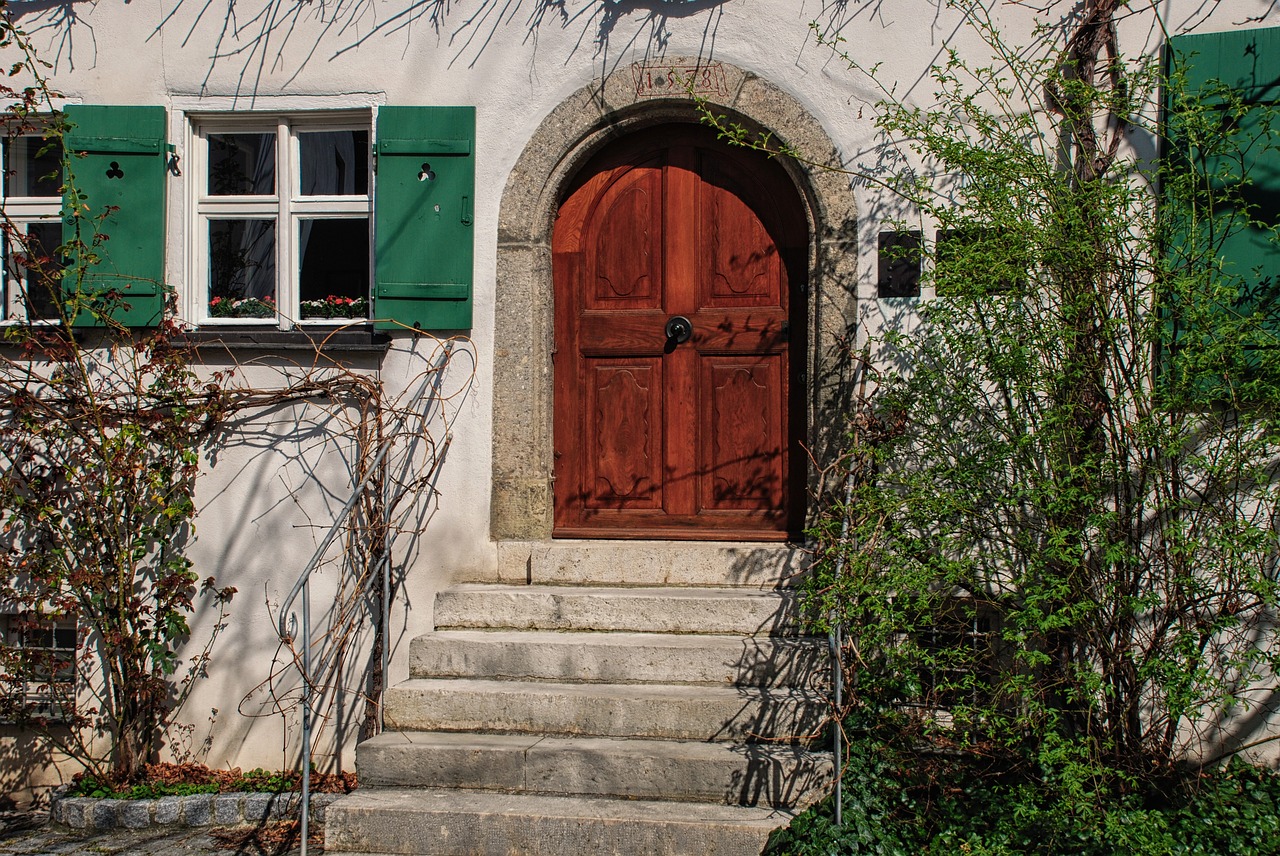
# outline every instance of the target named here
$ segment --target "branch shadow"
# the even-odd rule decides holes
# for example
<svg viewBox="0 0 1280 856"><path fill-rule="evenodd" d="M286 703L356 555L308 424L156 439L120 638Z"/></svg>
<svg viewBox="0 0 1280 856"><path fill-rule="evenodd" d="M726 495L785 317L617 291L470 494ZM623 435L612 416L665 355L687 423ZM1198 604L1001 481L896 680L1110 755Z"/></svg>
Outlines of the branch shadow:
<svg viewBox="0 0 1280 856"><path fill-rule="evenodd" d="M564 0L480 0L474 4L453 0L408 0L387 14L371 0L229 0L223 5L204 0L177 0L147 37L149 41L174 28L185 14L193 16L178 35L180 47L187 48L202 30L216 33L200 89L207 92L221 66L235 66L234 95L251 99L262 93L268 74L285 71L283 86L292 85L313 62L329 62L372 44L386 51L392 38L404 38L400 57L424 48L420 33L425 27L438 46L451 52L448 67L461 63L472 69L493 48L506 27L523 30L522 42L537 51L540 34L550 28L577 33L565 62L581 50L591 50L607 72L622 57L639 50L646 59L664 56L671 39L673 22L705 15L701 54L711 56L726 0L591 0L575 10ZM53 31L55 73L63 61L74 71L76 64L75 34L82 30L90 37L90 65L97 61L98 49L92 28L77 11L85 0L18 0L10 7L29 32ZM295 55L291 51L301 39L309 43Z"/></svg>

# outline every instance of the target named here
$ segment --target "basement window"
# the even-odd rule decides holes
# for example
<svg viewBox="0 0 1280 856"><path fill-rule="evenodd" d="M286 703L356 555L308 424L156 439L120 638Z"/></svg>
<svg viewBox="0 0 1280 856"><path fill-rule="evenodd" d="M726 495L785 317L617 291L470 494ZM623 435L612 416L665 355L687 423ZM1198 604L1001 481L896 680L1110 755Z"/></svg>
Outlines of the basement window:
<svg viewBox="0 0 1280 856"><path fill-rule="evenodd" d="M66 720L75 709L77 624L74 619L39 619L21 614L0 615L0 694L0 719L12 722L39 718L57 721Z"/></svg>

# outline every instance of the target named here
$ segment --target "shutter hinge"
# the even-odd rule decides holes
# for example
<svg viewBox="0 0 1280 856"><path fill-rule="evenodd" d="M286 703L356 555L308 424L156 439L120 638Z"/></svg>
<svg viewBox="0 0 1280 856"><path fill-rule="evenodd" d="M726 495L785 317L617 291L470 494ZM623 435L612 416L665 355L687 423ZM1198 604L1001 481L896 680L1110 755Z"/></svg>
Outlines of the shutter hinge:
<svg viewBox="0 0 1280 856"><path fill-rule="evenodd" d="M179 167L180 156L176 152L176 148L174 144L166 144L165 148L168 155L168 159L166 163L166 168L174 177L180 177L182 173Z"/></svg>

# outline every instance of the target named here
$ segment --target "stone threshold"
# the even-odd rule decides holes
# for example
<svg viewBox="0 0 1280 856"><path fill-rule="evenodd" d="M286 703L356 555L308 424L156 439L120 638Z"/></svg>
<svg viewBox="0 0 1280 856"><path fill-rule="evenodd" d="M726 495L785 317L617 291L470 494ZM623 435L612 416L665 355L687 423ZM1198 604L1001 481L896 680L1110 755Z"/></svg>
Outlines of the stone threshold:
<svg viewBox="0 0 1280 856"><path fill-rule="evenodd" d="M261 793L245 792L191 795L132 800L85 797L62 797L56 794L51 798L50 819L52 825L65 830L101 831L111 829L188 828L253 825L297 816L302 794L292 791L281 793ZM311 794L311 821L323 824L326 807L342 794Z"/></svg>

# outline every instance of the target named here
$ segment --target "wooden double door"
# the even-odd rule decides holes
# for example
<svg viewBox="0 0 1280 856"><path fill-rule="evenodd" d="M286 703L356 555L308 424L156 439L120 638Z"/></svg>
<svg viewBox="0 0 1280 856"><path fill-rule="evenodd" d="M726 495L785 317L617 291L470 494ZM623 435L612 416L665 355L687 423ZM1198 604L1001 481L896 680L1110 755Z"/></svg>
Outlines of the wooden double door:
<svg viewBox="0 0 1280 856"><path fill-rule="evenodd" d="M606 148L577 176L560 208L553 235L553 277L555 285L554 410L555 535L564 537L782 540L803 525L803 372L806 317L803 280L808 246L804 212L793 185L778 164L758 154L729 148L698 126L670 124L632 135Z"/></svg>

